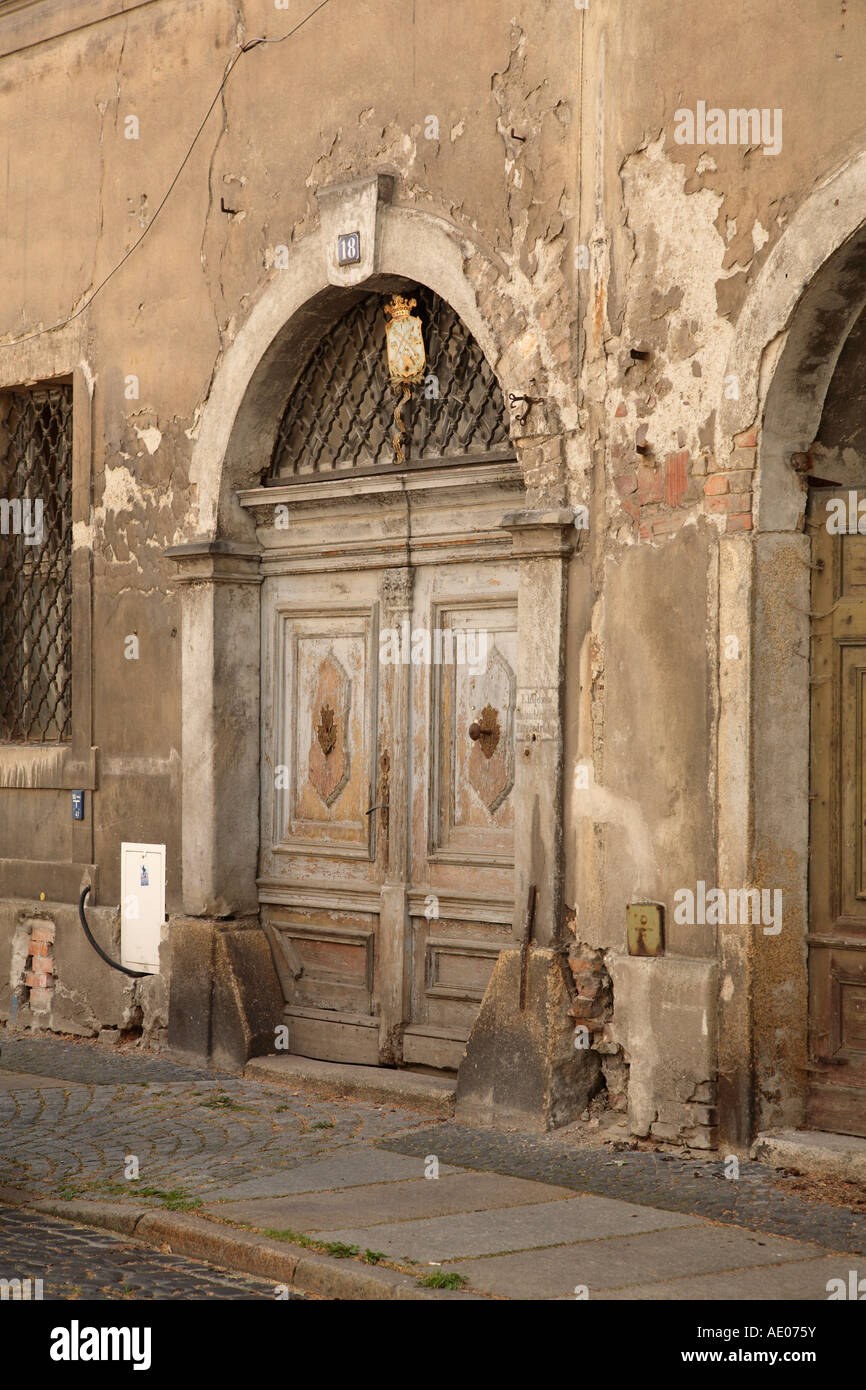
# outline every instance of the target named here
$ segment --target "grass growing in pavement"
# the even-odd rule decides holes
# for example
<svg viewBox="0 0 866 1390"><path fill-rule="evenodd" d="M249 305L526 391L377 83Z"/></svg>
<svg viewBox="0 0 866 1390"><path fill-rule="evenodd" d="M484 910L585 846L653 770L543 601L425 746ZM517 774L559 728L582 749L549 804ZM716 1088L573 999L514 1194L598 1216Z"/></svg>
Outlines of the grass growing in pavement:
<svg viewBox="0 0 866 1390"><path fill-rule="evenodd" d="M202 1199L192 1197L183 1189L163 1189L149 1185L143 1186L136 1180L120 1183L110 1182L100 1179L93 1179L86 1186L66 1184L58 1189L58 1195L64 1200L69 1200L79 1196L93 1195L97 1193L112 1196L155 1198L160 1201L165 1209L175 1211L185 1211L194 1209L203 1205Z"/></svg>
<svg viewBox="0 0 866 1390"><path fill-rule="evenodd" d="M338 1242L328 1242L320 1241L290 1229L262 1228L262 1234L283 1242L296 1244L304 1248L308 1248L340 1258L353 1258L359 1255L359 1247Z"/></svg>
<svg viewBox="0 0 866 1390"><path fill-rule="evenodd" d="M313 1240L302 1233L296 1232L290 1229L261 1228L262 1234L279 1241L296 1244L304 1248L319 1248L320 1243ZM240 1223L247 1226L251 1223Z"/></svg>
<svg viewBox="0 0 866 1390"><path fill-rule="evenodd" d="M385 1253L367 1249L361 1254L358 1246L348 1245L341 1242L325 1242L288 1228L255 1228L249 1223L233 1223L248 1229L258 1229L260 1234L282 1242L293 1244L338 1258L356 1258L363 1263L376 1266L381 1264L402 1274L412 1273L406 1266L417 1265L416 1261L405 1259L400 1262L389 1260ZM460 1274L437 1271L416 1281L422 1286L435 1289L457 1290L469 1284L469 1280Z"/></svg>
<svg viewBox="0 0 866 1390"><path fill-rule="evenodd" d="M458 1273L437 1271L419 1280L419 1284L424 1287L440 1289L458 1290L469 1282Z"/></svg>
<svg viewBox="0 0 866 1390"><path fill-rule="evenodd" d="M224 1109L241 1110L247 1108L239 1104L230 1096L226 1094L220 1094L202 1102L204 1108Z"/></svg>

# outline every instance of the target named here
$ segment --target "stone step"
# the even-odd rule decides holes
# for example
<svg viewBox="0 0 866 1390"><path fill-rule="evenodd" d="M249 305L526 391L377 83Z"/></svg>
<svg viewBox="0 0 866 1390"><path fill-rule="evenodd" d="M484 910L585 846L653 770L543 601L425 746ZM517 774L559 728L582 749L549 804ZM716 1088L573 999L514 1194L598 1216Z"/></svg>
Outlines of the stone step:
<svg viewBox="0 0 866 1390"><path fill-rule="evenodd" d="M326 1098L351 1098L378 1103L388 1103L445 1117L453 1116L457 1077L408 1070L321 1061L290 1054L277 1054L252 1059L245 1067L244 1074L246 1078L292 1086L301 1086L313 1094Z"/></svg>
<svg viewBox="0 0 866 1390"><path fill-rule="evenodd" d="M866 1184L866 1139L846 1135L807 1130L781 1130L760 1133L751 1149L751 1158L780 1169L790 1169L811 1177L832 1178Z"/></svg>

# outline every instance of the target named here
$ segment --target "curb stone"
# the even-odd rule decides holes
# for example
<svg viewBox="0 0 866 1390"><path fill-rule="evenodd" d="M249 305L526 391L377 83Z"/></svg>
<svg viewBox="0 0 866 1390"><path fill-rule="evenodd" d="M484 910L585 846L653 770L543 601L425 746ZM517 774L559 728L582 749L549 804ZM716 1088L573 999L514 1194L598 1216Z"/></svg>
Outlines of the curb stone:
<svg viewBox="0 0 866 1390"><path fill-rule="evenodd" d="M387 1268L361 1267L353 1261L344 1261L285 1242L278 1242L254 1232L220 1226L199 1217L152 1208L97 1201L45 1199L19 1189L0 1187L0 1203L75 1223L131 1236L157 1249L169 1244L171 1253L206 1262L236 1273L244 1273L289 1285L293 1290L344 1300L454 1301L489 1301L475 1291L426 1289L418 1285L414 1278Z"/></svg>

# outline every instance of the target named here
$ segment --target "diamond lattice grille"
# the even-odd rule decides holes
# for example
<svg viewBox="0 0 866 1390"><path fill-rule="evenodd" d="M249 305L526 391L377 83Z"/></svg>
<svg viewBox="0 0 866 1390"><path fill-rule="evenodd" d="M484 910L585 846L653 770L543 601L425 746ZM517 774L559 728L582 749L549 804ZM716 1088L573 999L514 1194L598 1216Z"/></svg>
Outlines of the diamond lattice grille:
<svg viewBox="0 0 866 1390"><path fill-rule="evenodd" d="M390 384L387 362L384 306L388 296L376 293L359 300L319 342L294 387L281 420L271 467L271 478L375 467L394 468L394 411L402 392ZM407 465L433 459L510 454L511 445L502 391L475 341L451 307L428 289L412 290L423 327L427 359L425 384L415 387L401 414L408 433L403 442Z"/></svg>
<svg viewBox="0 0 866 1390"><path fill-rule="evenodd" d="M63 742L71 737L71 582L72 386L61 386L0 394L0 740L20 742Z"/></svg>

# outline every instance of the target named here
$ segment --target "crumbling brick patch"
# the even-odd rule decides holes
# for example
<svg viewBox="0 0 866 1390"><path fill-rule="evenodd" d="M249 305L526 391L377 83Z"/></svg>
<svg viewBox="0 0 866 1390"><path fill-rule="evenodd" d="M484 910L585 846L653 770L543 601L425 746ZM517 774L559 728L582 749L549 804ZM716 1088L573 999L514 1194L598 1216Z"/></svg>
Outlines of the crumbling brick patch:
<svg viewBox="0 0 866 1390"><path fill-rule="evenodd" d="M575 989L572 999L571 1014L574 1019L576 1046L582 1037L590 1048L600 1054L604 1084L600 1097L604 1101L603 1108L624 1112L628 1109L628 1066L621 1048L610 1039L610 1026L613 1015L613 984L605 963L605 952L576 940L568 949L568 963ZM574 931L574 918L569 918L569 927Z"/></svg>
<svg viewBox="0 0 866 1390"><path fill-rule="evenodd" d="M644 458L635 458L631 444L625 440L612 444L611 453L615 469L614 482L622 509L635 524L640 538L649 540L676 534L691 514L701 494L699 460L692 461L689 451L684 449L670 453L662 460L654 459L651 454ZM635 443L643 448L647 428L642 425L635 436Z"/></svg>
<svg viewBox="0 0 866 1390"><path fill-rule="evenodd" d="M723 515L726 519L726 532L751 531L753 523L752 509L754 472L756 463L757 435L754 427L734 437L735 446L723 469L716 461L710 459L704 484L705 510L710 514Z"/></svg>
<svg viewBox="0 0 866 1390"><path fill-rule="evenodd" d="M54 956L55 926L53 922L34 920L30 925L30 933L27 945L27 958L24 980L26 993L24 1001L33 1013L42 1014L50 1012L52 1005L56 980Z"/></svg>

